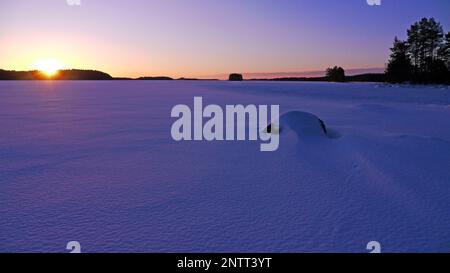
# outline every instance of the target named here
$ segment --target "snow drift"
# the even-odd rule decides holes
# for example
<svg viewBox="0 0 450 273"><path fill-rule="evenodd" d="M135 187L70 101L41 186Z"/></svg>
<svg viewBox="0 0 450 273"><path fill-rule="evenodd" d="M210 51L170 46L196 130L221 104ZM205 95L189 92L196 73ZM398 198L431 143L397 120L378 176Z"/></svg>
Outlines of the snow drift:
<svg viewBox="0 0 450 273"><path fill-rule="evenodd" d="M327 128L324 122L316 116L310 113L299 111L290 111L281 115L279 121L279 125L271 124L265 129L266 132L271 133L276 133L280 134L283 130L285 132L289 129L295 133L299 139L306 140L320 139L329 137L328 134Z"/></svg>

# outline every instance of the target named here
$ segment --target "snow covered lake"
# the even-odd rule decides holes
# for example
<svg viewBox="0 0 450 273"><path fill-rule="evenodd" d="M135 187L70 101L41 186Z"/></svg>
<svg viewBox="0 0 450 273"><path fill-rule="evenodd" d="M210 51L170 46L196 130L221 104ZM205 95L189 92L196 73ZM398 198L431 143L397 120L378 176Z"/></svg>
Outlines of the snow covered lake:
<svg viewBox="0 0 450 273"><path fill-rule="evenodd" d="M70 241L79 241L83 252L368 252L366 246L369 241L379 241L383 252L450 252L450 91L449 87L391 86L380 84L354 84L266 82L150 81L129 81L79 82L0 82L0 252L68 252L65 245ZM170 130L174 119L170 117L171 108L177 104L192 105L194 96L202 96L205 104L279 104L281 112L301 111L317 115L334 134L335 138L320 138L308 131L296 132L288 128L281 131L279 151L269 153L259 152L259 142L175 142L171 137Z"/></svg>

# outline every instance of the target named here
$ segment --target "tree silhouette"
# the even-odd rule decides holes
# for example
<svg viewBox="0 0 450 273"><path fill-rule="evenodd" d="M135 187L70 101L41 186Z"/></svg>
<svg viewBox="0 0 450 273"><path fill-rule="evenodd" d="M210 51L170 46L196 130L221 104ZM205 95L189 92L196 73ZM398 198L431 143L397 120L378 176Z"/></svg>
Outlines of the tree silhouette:
<svg viewBox="0 0 450 273"><path fill-rule="evenodd" d="M229 81L243 81L243 78L242 74L232 73L234 74L230 74L229 77Z"/></svg>
<svg viewBox="0 0 450 273"><path fill-rule="evenodd" d="M407 31L407 41L401 41L396 37L394 43L386 71L387 80L391 82L400 82L409 81L421 83L448 83L450 79L449 64L449 34L445 35L445 41L442 25L433 18L424 18L413 24Z"/></svg>
<svg viewBox="0 0 450 273"><path fill-rule="evenodd" d="M439 48L442 44L444 35L443 33L443 29L440 23L436 22L434 18L423 18L418 22L414 23L407 32L408 36L407 42L408 44L408 52L413 64L417 70L424 73L425 66L428 59L435 60L437 57Z"/></svg>
<svg viewBox="0 0 450 273"><path fill-rule="evenodd" d="M387 66L386 72L387 80L394 83L401 83L406 81L410 81L412 75L413 67L410 60L407 55L408 47L407 43L398 39L399 38L395 37L394 44L392 48L390 49L392 53L391 53L389 62Z"/></svg>
<svg viewBox="0 0 450 273"><path fill-rule="evenodd" d="M53 76L51 78L43 72L34 70L35 71L16 71L0 70L0 80L55 80L112 80L113 78L108 74L100 71L92 70L86 70L72 69L70 70L60 70Z"/></svg>
<svg viewBox="0 0 450 273"><path fill-rule="evenodd" d="M449 69L450 71L450 32L449 32L445 35L445 39L444 42L439 50L439 51L438 55L440 60L442 60L446 65L448 70Z"/></svg>
<svg viewBox="0 0 450 273"><path fill-rule="evenodd" d="M342 67L338 67L336 66L332 68L328 68L326 71L326 77L328 81L337 82L344 82L345 80L345 71Z"/></svg>

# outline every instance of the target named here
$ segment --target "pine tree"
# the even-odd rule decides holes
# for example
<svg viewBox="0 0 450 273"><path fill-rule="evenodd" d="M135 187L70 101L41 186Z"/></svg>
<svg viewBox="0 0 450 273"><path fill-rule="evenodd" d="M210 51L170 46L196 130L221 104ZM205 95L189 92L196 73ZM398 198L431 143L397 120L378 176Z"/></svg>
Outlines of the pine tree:
<svg viewBox="0 0 450 273"><path fill-rule="evenodd" d="M407 54L408 50L408 44L404 41L402 41L395 37L394 43L392 48L390 49L392 53L391 53L389 62L387 66L386 72L387 80L394 83L400 83L410 81L412 76L413 66Z"/></svg>
<svg viewBox="0 0 450 273"><path fill-rule="evenodd" d="M449 70L450 70L450 32L449 32L445 35L445 39L443 43L440 48L439 53L439 59L443 61L446 65Z"/></svg>
<svg viewBox="0 0 450 273"><path fill-rule="evenodd" d="M407 35L408 37L407 42L408 46L407 53L412 62L412 63L416 68L420 66L420 53L422 49L423 46L420 41L419 36L420 36L419 29L419 24L420 23L416 22L407 30Z"/></svg>
<svg viewBox="0 0 450 273"><path fill-rule="evenodd" d="M423 18L418 22L414 23L407 32L408 36L407 42L408 46L408 54L416 70L422 73L428 73L427 68L431 62L435 61L438 57L438 53L439 49L443 43L444 32L441 24L437 22L434 18Z"/></svg>

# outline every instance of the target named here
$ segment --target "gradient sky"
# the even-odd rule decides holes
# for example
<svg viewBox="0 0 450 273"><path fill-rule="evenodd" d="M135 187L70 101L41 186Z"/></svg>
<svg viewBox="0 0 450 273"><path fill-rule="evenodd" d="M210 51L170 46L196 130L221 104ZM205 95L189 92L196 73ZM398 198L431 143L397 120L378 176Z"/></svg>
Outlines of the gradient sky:
<svg viewBox="0 0 450 273"><path fill-rule="evenodd" d="M446 31L450 31L450 0L382 0L382 5L378 7L367 6L366 0L168 0L82 0L82 6L68 6L65 0L0 0L0 69L30 70L38 60L50 58L59 60L65 68L99 69L115 76L154 76L159 75L197 77L233 72L295 72L323 70L330 65L341 65L347 69L384 67L394 36L405 37L407 28L422 17L434 17L441 22Z"/></svg>

